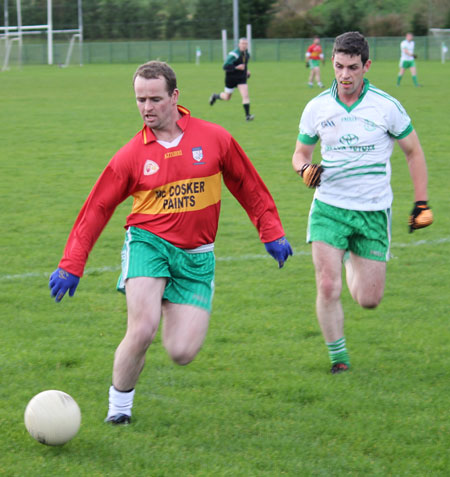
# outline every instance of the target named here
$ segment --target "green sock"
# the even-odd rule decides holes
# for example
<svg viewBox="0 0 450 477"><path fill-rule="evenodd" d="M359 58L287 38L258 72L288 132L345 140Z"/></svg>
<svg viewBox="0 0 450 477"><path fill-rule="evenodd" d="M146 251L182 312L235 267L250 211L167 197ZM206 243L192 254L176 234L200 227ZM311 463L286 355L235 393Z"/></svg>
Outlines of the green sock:
<svg viewBox="0 0 450 477"><path fill-rule="evenodd" d="M418 84L417 76L412 76L412 79L415 86L419 85Z"/></svg>
<svg viewBox="0 0 450 477"><path fill-rule="evenodd" d="M402 77L401 75L398 75L397 80L397 84L399 87Z"/></svg>
<svg viewBox="0 0 450 477"><path fill-rule="evenodd" d="M343 337L331 343L326 343L328 348L329 356L332 364L343 363L350 366L350 362L348 354L346 348L346 344L345 337Z"/></svg>

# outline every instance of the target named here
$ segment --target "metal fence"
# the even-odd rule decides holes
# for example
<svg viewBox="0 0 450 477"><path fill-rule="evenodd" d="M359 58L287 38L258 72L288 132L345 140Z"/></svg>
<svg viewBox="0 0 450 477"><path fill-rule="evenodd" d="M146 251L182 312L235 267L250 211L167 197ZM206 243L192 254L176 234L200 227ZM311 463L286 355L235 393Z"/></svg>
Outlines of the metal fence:
<svg viewBox="0 0 450 477"><path fill-rule="evenodd" d="M112 42L84 42L81 51L77 44L74 48L70 63L77 64L141 63L154 58L172 63L181 62L195 62L197 49L201 51L201 62L223 62L223 50L221 40L187 40L185 41L134 41ZM253 39L251 47L252 61L262 62L267 61L303 61L307 47L311 44L311 39ZM400 56L400 43L404 37L373 37L368 39L370 47L370 56L372 60L398 60ZM22 48L22 65L47 64L47 42L43 39L34 38L29 40L25 39ZM441 56L441 44L433 37L415 37L416 46L415 51L421 60L439 60ZM69 44L68 40L54 42L54 64L64 64ZM325 58L330 58L334 39L330 38L322 38L321 43L324 50ZM227 46L227 52L233 48L233 43L230 39ZM10 62L14 64L14 51Z"/></svg>

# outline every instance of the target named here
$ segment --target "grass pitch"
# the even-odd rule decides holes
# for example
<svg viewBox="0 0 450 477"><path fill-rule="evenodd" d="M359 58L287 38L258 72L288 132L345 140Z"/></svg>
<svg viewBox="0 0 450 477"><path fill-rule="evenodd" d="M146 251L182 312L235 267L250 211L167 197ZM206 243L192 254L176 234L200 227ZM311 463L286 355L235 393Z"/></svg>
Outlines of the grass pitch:
<svg viewBox="0 0 450 477"><path fill-rule="evenodd" d="M124 333L126 308L123 296L113 290L119 269L124 223L131 201L120 205L92 253L75 297L57 305L49 297L48 276L56 267L69 232L82 203L112 154L142 127L130 86L134 67L127 65L64 68L32 67L1 73L1 178L2 261L0 265L1 333L0 360L0 475L11 476L211 476L448 475L449 421L448 314L450 227L448 193L450 139L448 135L448 64L419 63L419 79L424 88L414 88L407 74L400 88L396 88L397 62L374 63L367 76L375 85L399 98L412 118L428 159L430 200L435 216L435 225L408 235L406 221L413 204L412 187L405 160L397 145L392 160L394 197L393 256L388 266L385 299L376 310L361 310L343 290L347 341L353 369L344 375L330 376L327 353L314 313L315 286L309 246L304 243L307 216L313 192L303 187L290 165L302 108L319 90L306 88L307 73L302 63L258 63L251 65L250 91L254 121L247 124L237 92L229 103L208 104L209 95L223 88L223 73L219 64L175 65L183 104L195 115L222 124L236 137L251 158L275 198L287 234L295 252L281 271L266 253L246 215L225 188L217 245L216 291L210 329L202 351L193 363L181 369L169 361L158 337L148 352L147 364L138 384L132 426L116 429L104 424L114 351ZM80 434L62 448L40 446L27 434L22 419L27 402L44 389L60 389L74 396L83 412ZM321 71L326 85L333 79L330 62Z"/></svg>

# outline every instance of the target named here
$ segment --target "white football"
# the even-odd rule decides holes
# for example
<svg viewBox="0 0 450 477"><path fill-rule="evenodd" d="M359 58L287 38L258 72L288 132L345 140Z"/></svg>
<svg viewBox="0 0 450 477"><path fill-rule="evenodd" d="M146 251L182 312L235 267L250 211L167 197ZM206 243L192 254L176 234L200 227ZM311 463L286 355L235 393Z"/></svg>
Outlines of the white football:
<svg viewBox="0 0 450 477"><path fill-rule="evenodd" d="M77 433L80 427L81 421L81 414L79 406L73 398L68 394L64 392L56 390L46 390L36 395L31 399L26 408L24 418L26 429L34 439L43 444L54 446L62 445L71 440Z"/></svg>

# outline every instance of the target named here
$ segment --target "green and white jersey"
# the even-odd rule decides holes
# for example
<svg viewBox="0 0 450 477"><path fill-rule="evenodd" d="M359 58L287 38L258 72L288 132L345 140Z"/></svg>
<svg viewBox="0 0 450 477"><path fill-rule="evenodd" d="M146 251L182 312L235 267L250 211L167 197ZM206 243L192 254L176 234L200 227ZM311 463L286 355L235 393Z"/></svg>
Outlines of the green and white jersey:
<svg viewBox="0 0 450 477"><path fill-rule="evenodd" d="M413 41L407 41L406 39L401 42L400 46L401 52L401 56L400 61L410 61L414 60L414 54L415 42ZM405 50L407 50L410 54L406 54Z"/></svg>
<svg viewBox="0 0 450 477"><path fill-rule="evenodd" d="M393 197L390 184L391 172L390 159L396 139L404 138L412 132L411 120L400 103L388 94L376 88L365 79L363 89L358 101L349 107L339 101L336 80L332 84L331 88L313 99L306 105L301 118L298 140L304 144L313 145L320 140L323 170L320 186L316 189L315 198L333 206L353 210L370 211L388 209L391 205Z"/></svg>

